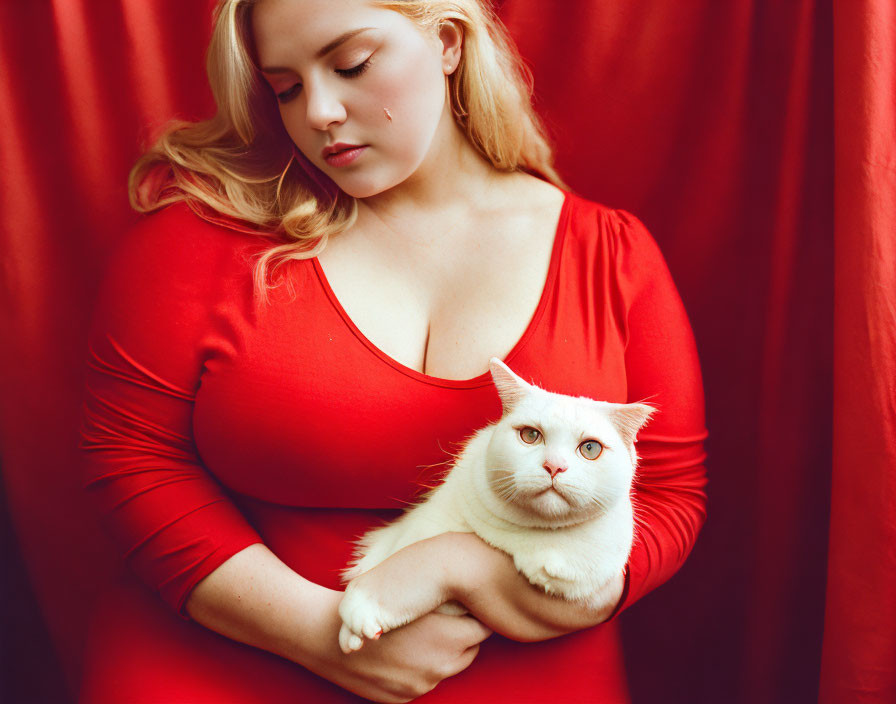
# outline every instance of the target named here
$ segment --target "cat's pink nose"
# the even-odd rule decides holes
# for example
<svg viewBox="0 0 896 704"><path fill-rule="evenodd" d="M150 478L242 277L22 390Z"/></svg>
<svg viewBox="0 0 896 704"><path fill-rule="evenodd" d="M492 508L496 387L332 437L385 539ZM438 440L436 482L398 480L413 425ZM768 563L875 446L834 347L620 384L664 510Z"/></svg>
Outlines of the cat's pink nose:
<svg viewBox="0 0 896 704"><path fill-rule="evenodd" d="M558 463L553 463L547 460L542 467L551 475L552 479L559 473L566 471L567 467L565 465Z"/></svg>

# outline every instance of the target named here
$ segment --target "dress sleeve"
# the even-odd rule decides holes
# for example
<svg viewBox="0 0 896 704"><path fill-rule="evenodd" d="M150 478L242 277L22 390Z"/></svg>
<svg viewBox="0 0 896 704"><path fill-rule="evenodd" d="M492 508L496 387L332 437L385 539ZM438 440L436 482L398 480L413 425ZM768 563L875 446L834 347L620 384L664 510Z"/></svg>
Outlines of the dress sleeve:
<svg viewBox="0 0 896 704"><path fill-rule="evenodd" d="M654 238L637 218L624 211L616 211L618 236L615 240L620 293L625 305L625 362L628 402L645 401L659 409L637 435L636 448L639 461L632 492L635 520L635 541L626 569L624 594L611 618L669 579L684 563L706 518L706 479L704 442L708 434L705 426L703 385L696 346L687 315L664 258Z"/></svg>
<svg viewBox="0 0 896 704"><path fill-rule="evenodd" d="M105 529L112 537L129 567L183 619L190 620L184 606L191 588L231 556L261 539L200 460L193 438L192 423L194 400L200 384L205 351L214 340L212 308L228 284L233 252L220 244L228 236L175 206L145 219L125 235L109 261L96 304L89 333L79 445L85 487Z"/></svg>

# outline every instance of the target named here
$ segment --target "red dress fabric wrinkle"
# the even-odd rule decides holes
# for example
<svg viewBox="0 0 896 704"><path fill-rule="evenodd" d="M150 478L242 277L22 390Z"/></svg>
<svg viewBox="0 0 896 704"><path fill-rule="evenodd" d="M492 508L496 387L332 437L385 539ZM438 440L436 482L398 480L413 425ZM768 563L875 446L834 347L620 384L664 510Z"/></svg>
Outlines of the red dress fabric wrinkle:
<svg viewBox="0 0 896 704"><path fill-rule="evenodd" d="M349 319L316 259L291 262L285 271L291 285L275 288L266 307L252 298L252 255L266 240L204 221L182 203L145 218L121 240L108 268L91 328L81 441L86 470L85 489L139 580L112 585L94 613L87 649L81 702L271 702L298 695L302 701L353 702L363 699L276 655L229 640L190 620L183 607L190 590L230 556L261 541L296 572L331 589L340 589L338 572L348 561L354 537L398 515L441 470L466 437L501 414L500 403L488 373L464 380L440 379L406 367L377 349ZM660 409L638 438L640 465L633 492L637 529L622 602L612 618L599 626L540 643L519 643L495 634L483 643L474 664L417 701L629 702L617 615L668 578L685 562L705 518L705 428L702 380L691 327L661 251L636 217L568 193L558 222L548 276L527 330L504 359L517 374L548 390L616 402L648 401Z"/></svg>

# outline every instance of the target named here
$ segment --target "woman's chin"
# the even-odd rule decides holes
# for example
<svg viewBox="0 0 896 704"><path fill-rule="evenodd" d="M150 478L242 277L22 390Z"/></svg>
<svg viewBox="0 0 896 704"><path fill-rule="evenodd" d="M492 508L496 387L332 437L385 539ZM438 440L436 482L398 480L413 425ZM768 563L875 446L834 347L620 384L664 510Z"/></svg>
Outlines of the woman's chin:
<svg viewBox="0 0 896 704"><path fill-rule="evenodd" d="M365 165L365 171L361 172L360 168L354 173L347 170L341 173L328 173L330 177L339 188L348 195L358 199L369 198L383 194L404 185L410 185L413 181L414 172L397 169L378 169L373 167L376 165Z"/></svg>
<svg viewBox="0 0 896 704"><path fill-rule="evenodd" d="M337 184L343 192L352 197L358 199L365 199L382 193L385 189L375 186L377 185L353 183L345 181L337 182Z"/></svg>

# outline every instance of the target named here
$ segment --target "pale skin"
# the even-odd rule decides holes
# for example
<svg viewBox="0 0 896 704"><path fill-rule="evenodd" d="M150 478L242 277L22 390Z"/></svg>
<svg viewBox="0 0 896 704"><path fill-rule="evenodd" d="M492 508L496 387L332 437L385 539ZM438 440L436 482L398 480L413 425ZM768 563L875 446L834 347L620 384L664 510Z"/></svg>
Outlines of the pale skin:
<svg viewBox="0 0 896 704"><path fill-rule="evenodd" d="M395 360L422 373L446 379L467 379L485 372L490 356L504 357L524 331L542 292L563 195L557 187L521 172L500 173L475 151L453 119L447 99L446 77L456 70L462 51L462 30L450 22L428 36L402 16L358 0L262 0L252 13L260 66L279 69L264 75L275 94L292 93L280 106L282 120L296 146L343 190L359 199L359 219L351 229L332 240L318 259L344 309L369 340ZM603 623L622 596L624 577L619 574L603 607L592 610L544 593L518 573L511 558L471 534L449 533L408 546L360 577L367 591L408 606L421 617L346 656L338 646L340 591L328 589L294 573L263 545L254 545L233 556L193 588L185 607L194 620L228 637L278 654L351 691L378 702L409 702L470 665L480 645L493 631L518 641L542 641ZM330 167L320 149L335 142L369 145L366 153L347 168ZM430 613L438 605L453 598L464 603L472 615L458 616ZM316 51L345 32L371 26L320 58ZM369 70L354 79L339 73L372 56Z"/></svg>
<svg viewBox="0 0 896 704"><path fill-rule="evenodd" d="M407 702L433 689L440 681L467 668L478 654L478 644L494 632L525 643L545 640L603 623L621 596L624 580L620 574L613 589L619 593L603 609L589 611L536 589L517 572L509 556L488 546L474 534L448 533L408 546L357 579L365 579L365 588L389 594L389 600L407 599L409 603L439 604L453 598L465 604L472 615L458 616L429 613L347 655L338 646L338 634L341 623L337 608L344 592L325 588L296 574L262 544L252 545L227 560L193 589L187 601L187 611L195 621L232 639L273 652L299 664L346 689L377 702Z"/></svg>
<svg viewBox="0 0 896 704"><path fill-rule="evenodd" d="M490 546L473 533L447 533L410 545L354 580L367 593L376 595L390 605L424 615L452 598L464 604L481 623L511 639L524 642L541 641L600 624L608 617L622 596L624 581L623 573L616 578L607 601L597 609L589 609L561 598L548 595L541 589L532 585L517 570L510 556Z"/></svg>

